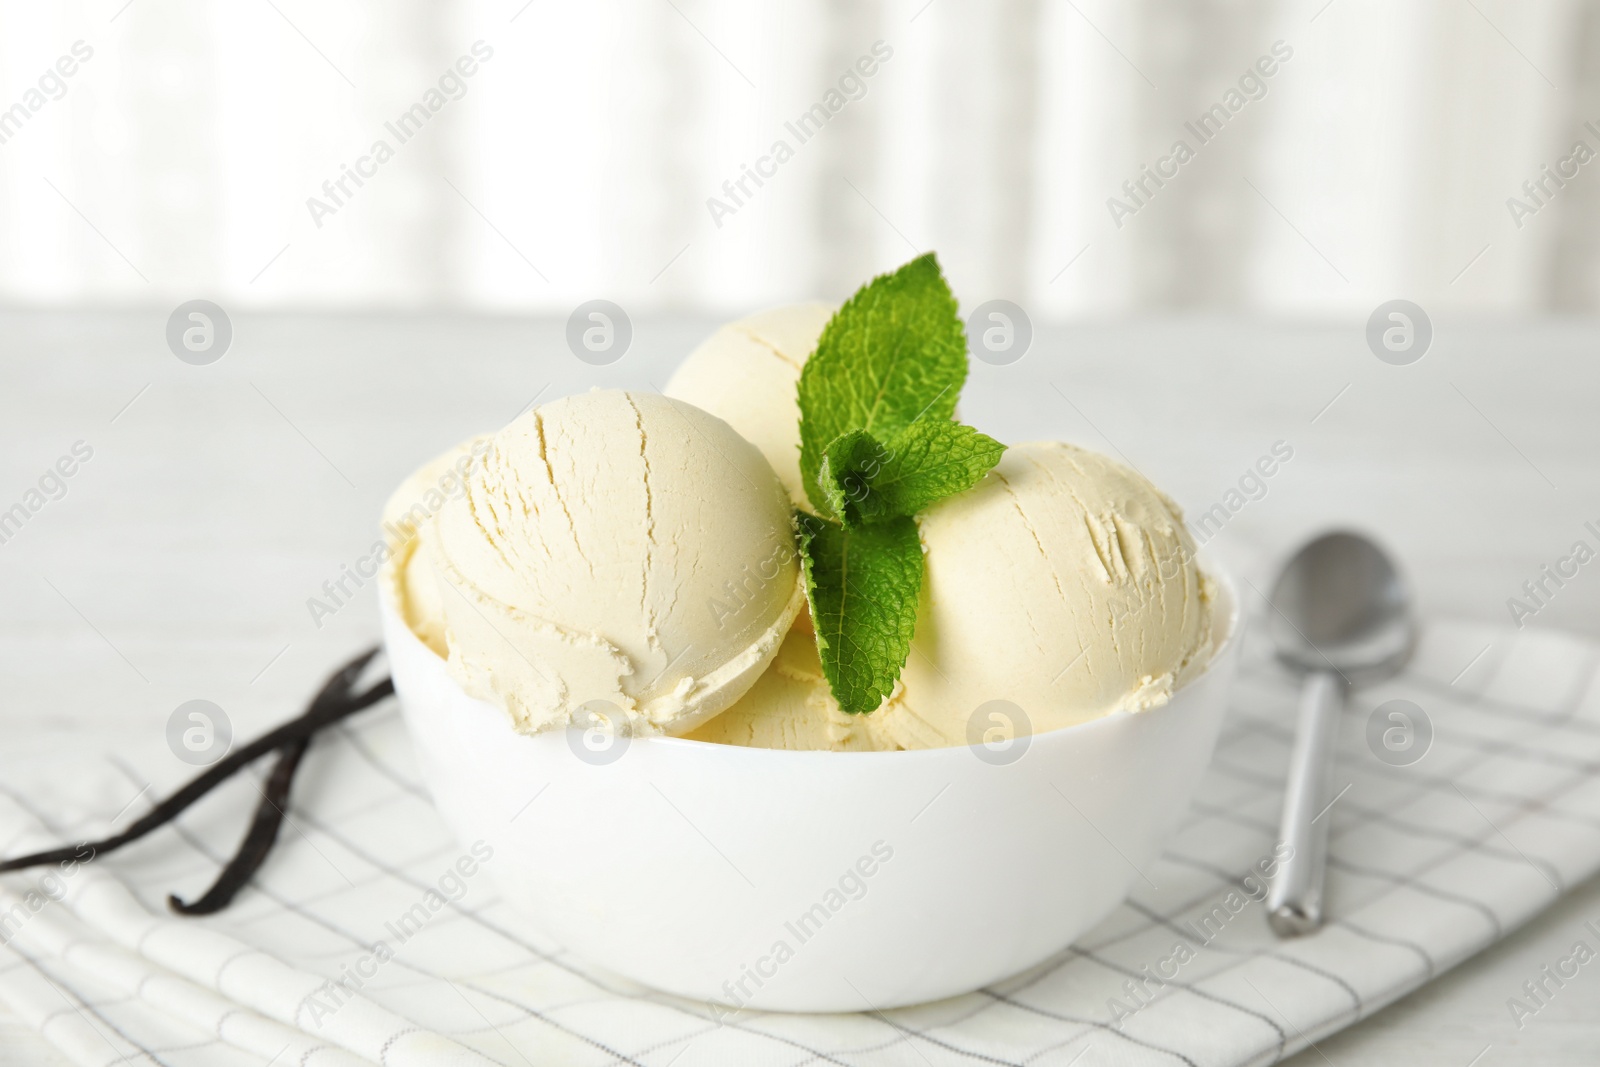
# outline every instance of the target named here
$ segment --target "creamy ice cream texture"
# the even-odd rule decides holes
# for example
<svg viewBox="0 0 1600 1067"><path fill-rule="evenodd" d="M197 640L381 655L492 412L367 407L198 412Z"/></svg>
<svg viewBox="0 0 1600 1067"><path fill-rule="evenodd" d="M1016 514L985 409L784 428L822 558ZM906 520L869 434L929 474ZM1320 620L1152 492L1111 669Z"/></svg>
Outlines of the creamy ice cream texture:
<svg viewBox="0 0 1600 1067"><path fill-rule="evenodd" d="M1017 705L1034 733L1059 728L1123 710L1138 711L1166 703L1173 691L1206 665L1213 645L1214 585L1195 563L1195 547L1177 507L1138 473L1097 453L1058 441L1012 445L992 471L969 491L940 501L919 518L926 563L916 631L900 688L873 716L883 720L878 729L905 748L969 744L969 724L978 708L996 699Z"/></svg>
<svg viewBox="0 0 1600 1067"><path fill-rule="evenodd" d="M846 732L824 682L806 689L792 668L784 684L761 685L729 712L730 722L714 720L694 736L728 743L791 748L871 746L925 747L968 743L967 724L979 706L1000 698L1020 707L1034 732L1069 725L1120 710L1137 710L1161 704L1208 661L1213 639L1212 585L1195 563L1195 547L1177 507L1139 474L1096 453L1059 442L1015 445L977 487L937 504L918 519L927 563L915 639L900 685L882 707ZM798 374L833 310L824 304L781 307L726 325L690 354L668 384L667 392L723 417L766 454L798 506L809 507L799 477Z"/></svg>
<svg viewBox="0 0 1600 1067"><path fill-rule="evenodd" d="M696 739L771 748L912 749L967 744L992 721L977 712L997 699L1021 709L1022 719L1006 713L1013 729L1043 732L1121 711L1139 711L1166 703L1174 691L1207 665L1217 633L1215 585L1195 564L1195 547L1177 507L1139 474L1097 453L1057 441L1014 445L980 484L929 509L918 521L925 554L925 576L911 654L895 691L876 712L855 717L841 712L822 678L812 635L797 625L774 666L742 701L689 736Z"/></svg>
<svg viewBox="0 0 1600 1067"><path fill-rule="evenodd" d="M842 711L832 694L821 667L814 635L803 615L791 630L770 667L738 702L685 736L692 740L773 749L852 751L892 750L900 747L881 728L885 720L879 715L853 715Z"/></svg>
<svg viewBox="0 0 1600 1067"><path fill-rule="evenodd" d="M799 469L799 413L797 391L800 371L835 309L827 304L809 303L771 309L722 326L686 358L667 383L664 393L718 415L761 451L773 468L796 506L809 509Z"/></svg>
<svg viewBox="0 0 1600 1067"><path fill-rule="evenodd" d="M803 603L789 500L762 454L720 419L686 403L655 395L608 390L567 397L530 411L491 437L482 455L467 466L460 491L423 523L414 544L397 551L387 565L395 603L415 633L447 656L448 670L469 694L503 706L524 733L572 723L580 709L604 700L618 710L615 730L639 734L679 733L692 729L738 700L768 666ZM407 493L456 460L459 450L420 470L396 495L390 510L400 511Z"/></svg>
<svg viewBox="0 0 1600 1067"><path fill-rule="evenodd" d="M1158 705L1207 664L1215 640L1213 584L1195 564L1195 548L1178 508L1138 473L1093 452L1055 441L1015 445L976 487L938 503L918 518L927 565L912 652L896 690L879 710L863 717L843 713L829 691L805 614L782 487L795 504L806 504L799 474L796 382L833 309L811 304L774 309L722 327L683 362L663 397L610 392L567 398L531 412L495 436L466 443L413 474L384 511L390 527L477 448L487 452L413 542L400 544L388 567L393 600L414 632L449 661L451 672L471 693L503 704L525 731L563 723L588 700L607 700L624 710L620 728L744 746L849 751L967 744L974 711L997 698L1017 705L1035 732Z"/></svg>
<svg viewBox="0 0 1600 1067"><path fill-rule="evenodd" d="M493 437L482 435L464 442L420 467L399 486L383 507L382 525L390 555L380 577L397 611L410 629L442 659L448 654L440 590L424 552L419 551L422 530L449 499L460 495L468 468L488 448Z"/></svg>

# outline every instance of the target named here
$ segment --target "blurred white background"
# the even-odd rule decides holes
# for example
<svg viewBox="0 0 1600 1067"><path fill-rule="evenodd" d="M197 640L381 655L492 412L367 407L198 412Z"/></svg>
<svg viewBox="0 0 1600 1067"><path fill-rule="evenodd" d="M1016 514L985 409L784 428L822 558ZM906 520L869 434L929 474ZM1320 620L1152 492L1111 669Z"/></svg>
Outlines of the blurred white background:
<svg viewBox="0 0 1600 1067"><path fill-rule="evenodd" d="M43 4L7 0L0 20L0 304L164 306L199 295L242 307L459 308L563 313L596 296L636 309L730 310L810 296L843 297L871 273L936 248L965 304L1005 296L1046 317L1182 308L1343 317L1400 295L1439 311L1592 311L1599 301L1600 168L1568 163L1564 188L1551 179L1579 142L1600 146L1600 12L1581 2L1492 0L890 0L755 4L724 0L389 2L98 0ZM794 153L736 203L722 190L782 139ZM1141 204L1122 190L1147 164L1177 172ZM1220 103L1228 122L1204 144L1186 124ZM787 125L821 102L828 121L804 144ZM420 102L427 121L403 144L387 126ZM370 174L334 202L322 187L358 165ZM881 60L870 77L839 79L878 43ZM469 78L447 73L475 44L482 60ZM1180 138L1196 153L1180 166L1161 162ZM394 152L384 164L361 162L381 138ZM1270 78L1249 73L1280 42ZM1138 209L1114 221L1110 197ZM336 209L314 219L309 197ZM737 209L715 218L710 197Z"/></svg>

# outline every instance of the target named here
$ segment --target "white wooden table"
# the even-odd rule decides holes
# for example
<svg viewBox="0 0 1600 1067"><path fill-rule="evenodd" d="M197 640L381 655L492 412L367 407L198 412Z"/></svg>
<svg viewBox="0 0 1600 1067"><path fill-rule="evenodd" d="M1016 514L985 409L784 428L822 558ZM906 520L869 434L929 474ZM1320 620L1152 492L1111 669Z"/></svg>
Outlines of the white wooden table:
<svg viewBox="0 0 1600 1067"><path fill-rule="evenodd" d="M180 363L163 340L168 308L144 313L0 313L0 512L19 502L81 440L94 452L0 547L0 770L45 751L78 750L88 762L127 739L161 731L176 705L200 696L224 706L242 737L290 714L329 667L376 636L371 583L318 628L306 602L372 545L380 502L412 466L471 433L500 426L532 401L597 385L651 389L713 322L640 319L630 351L612 366L590 367L566 351L563 321L429 316L235 316L232 350L210 367ZM1600 547L1583 523L1600 523L1600 323L1436 321L1432 350L1411 367L1384 365L1366 348L1362 322L1310 325L1182 319L1038 328L1031 352L1012 366L975 365L962 406L964 419L1006 440L1064 437L1131 461L1195 515L1229 500L1242 475L1279 440L1294 450L1260 495L1234 511L1207 547L1263 589L1275 558L1307 532L1338 522L1376 531L1406 562L1424 612L1511 622L1506 602L1581 537ZM1568 952L1584 919L1600 918L1600 884L1590 883L1498 946L1379 1015L1301 1055L1296 1062L1469 1065L1526 1062L1589 1064L1600 1041L1600 970L1588 967L1519 1032L1505 1005L1527 979ZM1600 636L1600 561L1555 590L1533 622ZM61 1062L29 1031L0 1015L0 1065Z"/></svg>

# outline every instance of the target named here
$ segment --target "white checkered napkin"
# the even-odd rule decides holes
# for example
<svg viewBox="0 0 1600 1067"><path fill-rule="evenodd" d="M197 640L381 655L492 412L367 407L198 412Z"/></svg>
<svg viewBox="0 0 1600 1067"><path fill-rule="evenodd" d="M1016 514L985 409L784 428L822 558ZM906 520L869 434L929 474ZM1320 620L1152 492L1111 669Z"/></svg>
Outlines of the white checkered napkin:
<svg viewBox="0 0 1600 1067"><path fill-rule="evenodd" d="M146 1049L185 1049L208 1044L205 1034L183 1026L156 1012L133 1010L134 1002L94 977L53 960L19 952L15 945L0 951L0 1002L19 1018L36 1028L68 1061L81 1067L111 1067L116 1064L152 1064ZM247 1063L258 1064L262 1060L252 1057ZM226 1055L226 1045L217 1046Z"/></svg>
<svg viewBox="0 0 1600 1067"><path fill-rule="evenodd" d="M402 725L391 707L362 716L312 746L278 850L232 908L204 919L153 919L166 892L201 888L234 847L251 797L243 791L96 865L103 889L72 889L67 901L86 928L192 985L247 1004L261 1020L287 1024L286 1003L222 964L248 946L271 955L240 956L303 984L341 976L386 940L395 956L359 989L371 1013L351 1013L344 1047L366 1055L400 1018L506 1065L560 1063L657 1067L734 1063L873 1065L1011 1064L1016 1065L1177 1064L1210 1067L1269 1063L1377 1010L1505 934L1600 866L1600 647L1562 634L1435 623L1404 676L1355 695L1342 727L1328 884L1329 925L1315 936L1282 942L1268 932L1254 871L1272 855L1296 706L1296 685L1250 640L1224 735L1189 816L1160 861L1136 878L1131 898L1072 948L1038 967L976 993L914 1008L835 1017L741 1013L718 1024L708 1007L647 991L576 960L497 899L480 876L420 929L399 940L393 927L462 855L427 802ZM269 1063L187 1023L123 1025L126 995L102 975L29 950L30 957L0 958L0 995L82 1063L110 1062L101 1028L120 1049L174 1063ZM172 759L158 749L96 779L32 767L6 777L50 812L69 810L73 796L103 798L103 821ZM1368 740L1369 718L1390 699L1414 701L1433 728L1432 746L1418 763L1383 763ZM51 825L52 840L77 839L83 828ZM0 802L0 837L14 815ZM165 794L178 780L169 774L152 791Z"/></svg>
<svg viewBox="0 0 1600 1067"><path fill-rule="evenodd" d="M26 986L42 993L50 1015L62 1017L76 1031L95 1029L66 996L50 988L46 975L55 970L64 975L90 976L128 998L142 1001L147 1014L194 1030L199 1040L213 1034L235 1049L310 1067L370 1067L371 1062L250 1011L212 991L178 977L138 955L105 940L76 919L66 908L39 904L48 899L37 882L29 887L37 897L0 889L0 913L18 918L11 925L10 946L28 967L13 973L32 982L18 984L17 998L23 1006L35 1003ZM111 1041L92 1040L73 1057L79 1063L107 1063L124 1056ZM0 999L13 1000L0 988Z"/></svg>
<svg viewBox="0 0 1600 1067"><path fill-rule="evenodd" d="M95 981L136 999L165 1021L213 1032L230 1050L311 1065L377 1063L392 1067L445 1064L473 1067L493 1063L448 1039L425 1030L353 993L331 1002L321 992L326 980L291 968L263 951L196 923L154 915L100 864L85 864L51 879L49 886L61 904L38 907L45 875L21 890L0 891L0 909L15 917L7 946L45 978L50 962L61 968L61 980L70 982L73 973L93 974ZM21 850L48 847L57 840L13 797L0 795L0 837ZM320 996L337 1010L312 1012L309 1006ZM36 1002L18 983L21 1004ZM78 1009L79 1018L93 1026L89 1015Z"/></svg>

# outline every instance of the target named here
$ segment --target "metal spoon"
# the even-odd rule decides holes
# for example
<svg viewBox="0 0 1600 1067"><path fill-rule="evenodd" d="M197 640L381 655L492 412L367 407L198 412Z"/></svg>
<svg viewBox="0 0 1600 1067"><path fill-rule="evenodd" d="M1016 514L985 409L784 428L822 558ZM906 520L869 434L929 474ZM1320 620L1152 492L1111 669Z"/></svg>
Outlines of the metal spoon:
<svg viewBox="0 0 1600 1067"><path fill-rule="evenodd" d="M1273 586L1268 626L1279 660L1305 676L1297 731L1290 760L1280 836L1294 850L1282 863L1267 900L1270 926L1280 937L1312 933L1322 925L1323 886L1329 822L1325 815L1333 769L1337 722L1350 686L1377 682L1401 670L1414 649L1417 631L1406 586L1396 566L1378 545L1357 533L1338 531L1320 535L1300 548L1284 566Z"/></svg>

